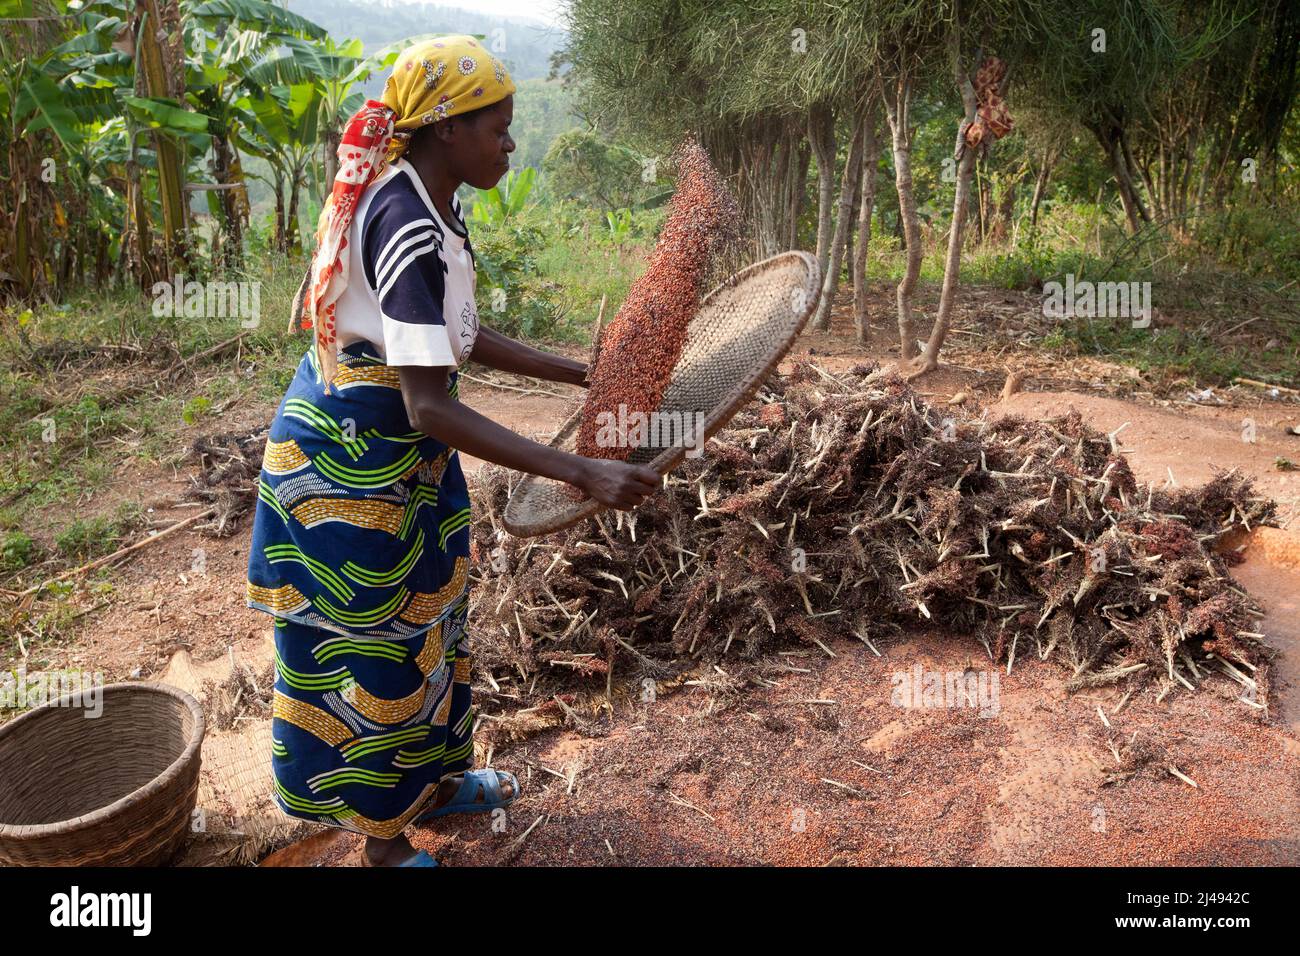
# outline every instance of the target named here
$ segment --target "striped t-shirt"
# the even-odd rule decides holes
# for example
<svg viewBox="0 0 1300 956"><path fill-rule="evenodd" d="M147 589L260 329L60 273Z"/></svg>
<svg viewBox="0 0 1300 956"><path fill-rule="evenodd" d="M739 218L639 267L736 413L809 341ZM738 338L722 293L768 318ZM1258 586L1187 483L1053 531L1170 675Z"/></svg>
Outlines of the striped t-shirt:
<svg viewBox="0 0 1300 956"><path fill-rule="evenodd" d="M476 274L473 254L458 200L452 195L453 222L445 223L428 195L417 172L403 160L398 160L366 189L356 211L348 239L349 281L336 305L336 329L340 348L362 340L370 342L389 366L460 366L470 357L479 327L474 298Z"/></svg>

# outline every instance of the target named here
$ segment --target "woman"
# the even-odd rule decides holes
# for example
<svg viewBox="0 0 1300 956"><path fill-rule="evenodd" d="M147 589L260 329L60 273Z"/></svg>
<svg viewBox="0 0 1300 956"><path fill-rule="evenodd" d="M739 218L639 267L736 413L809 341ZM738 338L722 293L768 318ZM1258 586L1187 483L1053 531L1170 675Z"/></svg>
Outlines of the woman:
<svg viewBox="0 0 1300 956"><path fill-rule="evenodd" d="M490 189L508 169L514 85L502 65L470 36L449 36L423 42L401 54L379 102L371 100L347 123L339 150L340 168L317 231L318 248L304 289L303 316L316 332L272 423L264 458L249 564L248 605L275 616L276 667L273 742L276 800L287 814L366 834L365 859L372 865L435 866L402 835L408 824L449 813L490 811L516 800L520 786L511 774L469 769L473 759L470 659L466 636L470 503L457 452L576 485L606 506L631 509L655 489L659 476L645 467L581 458L525 439L458 403L457 368L470 358L489 367L558 382L585 385L586 365L525 346L478 323L473 254L455 193L462 183Z"/></svg>

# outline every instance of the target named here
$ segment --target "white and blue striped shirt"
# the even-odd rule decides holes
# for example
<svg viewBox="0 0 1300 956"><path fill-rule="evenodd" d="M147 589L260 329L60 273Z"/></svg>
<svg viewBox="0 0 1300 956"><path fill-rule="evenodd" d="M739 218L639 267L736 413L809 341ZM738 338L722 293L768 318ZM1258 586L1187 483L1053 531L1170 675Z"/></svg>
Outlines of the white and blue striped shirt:
<svg viewBox="0 0 1300 956"><path fill-rule="evenodd" d="M367 188L356 211L348 239L349 282L336 306L336 329L340 348L362 339L372 344L388 365L458 366L468 359L478 333L478 316L474 298L476 274L472 250L458 200L452 196L453 223L445 223L431 201L417 172L407 163L399 159Z"/></svg>

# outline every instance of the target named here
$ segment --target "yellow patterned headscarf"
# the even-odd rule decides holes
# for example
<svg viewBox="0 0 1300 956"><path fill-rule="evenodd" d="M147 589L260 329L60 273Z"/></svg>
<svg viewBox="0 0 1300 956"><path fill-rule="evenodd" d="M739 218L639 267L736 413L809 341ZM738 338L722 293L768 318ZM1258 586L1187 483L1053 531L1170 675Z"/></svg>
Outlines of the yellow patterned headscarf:
<svg viewBox="0 0 1300 956"><path fill-rule="evenodd" d="M316 235L317 245L302 301L301 325L315 328L317 356L327 388L338 366L335 304L349 281L349 257L346 253L347 238L359 200L369 184L406 151L415 129L496 103L515 92L516 87L503 65L470 35L436 37L413 45L400 55L385 85L382 101L369 100L345 124L338 151L339 169L319 219Z"/></svg>
<svg viewBox="0 0 1300 956"><path fill-rule="evenodd" d="M515 84L501 63L472 36L456 35L433 38L414 45L400 54L385 85L381 101L396 113L394 141L390 148L389 161L394 160L404 152L411 135L418 128L498 102L516 91Z"/></svg>

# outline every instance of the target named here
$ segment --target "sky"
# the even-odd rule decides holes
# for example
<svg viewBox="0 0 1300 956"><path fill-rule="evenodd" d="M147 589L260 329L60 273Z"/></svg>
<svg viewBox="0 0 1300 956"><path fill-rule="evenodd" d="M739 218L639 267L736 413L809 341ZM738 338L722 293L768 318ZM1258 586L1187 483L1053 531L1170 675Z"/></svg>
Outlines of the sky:
<svg viewBox="0 0 1300 956"><path fill-rule="evenodd" d="M494 15L536 19L552 26L561 26L561 12L567 5L567 0L461 0L461 2L438 2L438 0L387 0L389 2L428 2L435 6L468 9ZM386 0L362 0L373 5L382 5Z"/></svg>

